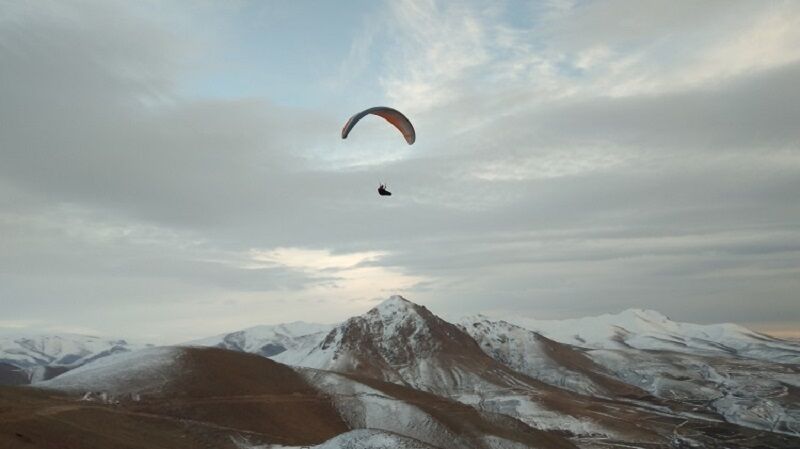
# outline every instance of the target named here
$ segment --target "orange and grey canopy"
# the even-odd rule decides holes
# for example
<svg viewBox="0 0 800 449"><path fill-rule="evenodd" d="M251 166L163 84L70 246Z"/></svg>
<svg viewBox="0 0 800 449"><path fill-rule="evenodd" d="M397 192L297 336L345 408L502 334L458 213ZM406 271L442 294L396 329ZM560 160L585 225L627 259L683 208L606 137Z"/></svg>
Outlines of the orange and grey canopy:
<svg viewBox="0 0 800 449"><path fill-rule="evenodd" d="M393 125L401 132L409 145L414 143L416 137L414 128L409 119L400 112L394 109L387 107L373 107L360 112L352 116L347 122L342 130L342 138L346 139L353 127L365 116L371 114L380 116Z"/></svg>

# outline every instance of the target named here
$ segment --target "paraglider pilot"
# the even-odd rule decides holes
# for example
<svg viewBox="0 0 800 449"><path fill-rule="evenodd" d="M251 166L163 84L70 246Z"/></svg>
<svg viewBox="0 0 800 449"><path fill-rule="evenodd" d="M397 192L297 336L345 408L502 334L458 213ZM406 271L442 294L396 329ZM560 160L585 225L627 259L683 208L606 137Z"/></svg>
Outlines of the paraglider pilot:
<svg viewBox="0 0 800 449"><path fill-rule="evenodd" d="M341 135L342 139L346 139L353 128L362 118L368 115L376 115L383 118L400 131L408 144L413 145L416 139L416 134L413 126L409 119L399 111L388 107L379 106L364 110L354 115L347 121L342 130ZM379 196L390 196L393 194L387 190L387 186L381 182L378 189Z"/></svg>

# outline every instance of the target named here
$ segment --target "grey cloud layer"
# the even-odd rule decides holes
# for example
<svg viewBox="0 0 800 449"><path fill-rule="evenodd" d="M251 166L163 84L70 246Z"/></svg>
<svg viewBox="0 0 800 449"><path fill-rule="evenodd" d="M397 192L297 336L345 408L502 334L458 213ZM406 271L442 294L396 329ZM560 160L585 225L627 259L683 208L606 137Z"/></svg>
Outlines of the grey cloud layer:
<svg viewBox="0 0 800 449"><path fill-rule="evenodd" d="M329 168L319 151L348 151L360 144L337 140L340 116L273 105L266 99L213 100L190 98L178 92L189 56L200 51L190 39L179 39L163 25L121 3L55 3L35 9L13 2L9 19L0 23L0 217L0 312L14 320L42 319L130 334L139 332L116 311L134 309L138 318L149 319L141 304L149 306L154 320L147 332L166 332L170 322L184 320L179 335L198 334L225 308L212 298L264 296L261 305L234 303L271 321L278 303L285 317L297 306L276 299L322 285L336 285L337 273L314 274L284 266L244 268L250 248L292 247L328 249L338 253L384 250L388 255L363 265L388 267L430 279L408 294L443 311L508 310L542 316L573 316L635 306L657 308L680 319L747 321L800 320L796 304L800 266L800 233L796 193L800 191L800 132L800 64L786 64L678 89L611 98L602 92L544 99L530 94L529 81L492 82L488 76L447 78L448 91L462 94L416 114L421 140L397 161L362 167ZM648 40L646 29L629 35L597 26L592 32L611 43ZM377 202L372 188L379 176L386 176L397 192L390 202ZM601 25L606 10L594 12L581 9L582 19ZM554 39L572 52L584 43ZM321 320L325 317L295 315L294 319ZM680 19L662 27L679 30ZM85 310L97 311L99 319L86 316Z"/></svg>

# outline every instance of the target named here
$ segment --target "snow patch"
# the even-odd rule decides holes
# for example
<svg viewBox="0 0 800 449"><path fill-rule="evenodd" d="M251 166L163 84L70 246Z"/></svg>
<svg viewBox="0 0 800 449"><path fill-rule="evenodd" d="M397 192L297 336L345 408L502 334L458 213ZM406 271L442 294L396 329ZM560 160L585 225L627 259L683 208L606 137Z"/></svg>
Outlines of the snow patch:
<svg viewBox="0 0 800 449"><path fill-rule="evenodd" d="M340 414L351 427L376 429L403 434L431 445L444 448L471 446L462 437L453 433L420 408L388 395L382 392L350 379L345 376L331 372L305 369L299 371L310 383L330 396Z"/></svg>
<svg viewBox="0 0 800 449"><path fill-rule="evenodd" d="M437 448L419 441L390 432L372 429L358 429L341 434L319 445L311 446L289 446L269 444L265 445L249 445L246 440L233 440L238 449L437 449Z"/></svg>
<svg viewBox="0 0 800 449"><path fill-rule="evenodd" d="M51 380L35 383L36 387L47 388L71 392L104 392L114 396L150 394L160 392L179 372L178 361L182 353L181 348L169 347L156 347L128 353L122 353L99 359L63 374Z"/></svg>
<svg viewBox="0 0 800 449"><path fill-rule="evenodd" d="M664 350L715 355L731 355L783 363L800 364L800 345L793 342L782 340L759 334L741 326L729 323L705 325L673 321L655 310L629 309L617 314L605 314L599 316L560 320L537 320L515 316L505 317L506 321L539 333L555 341L592 349L618 349L633 348L647 350Z"/></svg>
<svg viewBox="0 0 800 449"><path fill-rule="evenodd" d="M122 339L110 339L84 335L71 334L46 335L42 334L6 334L0 336L0 363L7 363L23 369L31 376L43 374L43 370L39 369L48 366L56 366L69 368L81 365L95 359L118 353L138 350L150 346L145 344L131 343Z"/></svg>

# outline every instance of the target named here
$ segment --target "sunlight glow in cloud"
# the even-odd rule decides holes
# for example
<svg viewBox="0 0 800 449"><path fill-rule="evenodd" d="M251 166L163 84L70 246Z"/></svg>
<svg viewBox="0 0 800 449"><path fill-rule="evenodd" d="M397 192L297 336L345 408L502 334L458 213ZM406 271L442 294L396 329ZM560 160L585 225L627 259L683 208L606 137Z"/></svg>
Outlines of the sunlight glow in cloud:
<svg viewBox="0 0 800 449"><path fill-rule="evenodd" d="M355 298L372 299L381 292L403 292L426 280L424 277L406 275L396 268L378 265L390 253L374 251L340 254L333 254L328 250L319 250L300 248L278 248L270 250L250 250L251 262L243 266L248 269L258 269L278 266L300 271L313 278L319 278L326 281L312 284L309 288L313 294L342 296Z"/></svg>
<svg viewBox="0 0 800 449"><path fill-rule="evenodd" d="M247 268L261 268L265 266L280 265L290 268L313 272L320 272L328 270L336 271L340 270L355 269L358 265L368 262L374 262L387 253L380 252L365 252L345 254L333 254L328 250L318 250L299 248L278 248L271 250L250 250L251 258L255 263Z"/></svg>

